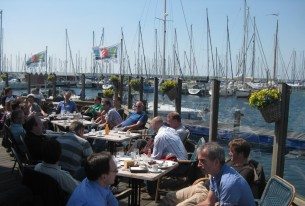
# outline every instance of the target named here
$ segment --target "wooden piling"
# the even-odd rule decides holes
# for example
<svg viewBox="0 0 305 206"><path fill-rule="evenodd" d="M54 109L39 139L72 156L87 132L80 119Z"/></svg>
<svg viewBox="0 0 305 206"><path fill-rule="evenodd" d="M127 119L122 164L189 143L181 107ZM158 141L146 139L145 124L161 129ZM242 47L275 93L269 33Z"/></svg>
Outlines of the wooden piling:
<svg viewBox="0 0 305 206"><path fill-rule="evenodd" d="M28 76L27 80L28 78L27 85L27 93L30 94L31 92L31 74L29 73L25 74Z"/></svg>
<svg viewBox="0 0 305 206"><path fill-rule="evenodd" d="M81 89L80 96L80 100L83 100L84 102L85 98L85 74L81 74Z"/></svg>
<svg viewBox="0 0 305 206"><path fill-rule="evenodd" d="M284 83L280 84L279 89L281 93L281 117L279 121L275 122L275 135L273 143L272 163L271 170L271 176L276 175L283 177L284 172L285 158L285 154L287 131L288 124L289 110L290 95L291 91L291 87Z"/></svg>
<svg viewBox="0 0 305 206"><path fill-rule="evenodd" d="M158 115L158 89L159 79L156 77L154 77L154 96L153 111L153 117L159 116Z"/></svg>
<svg viewBox="0 0 305 206"><path fill-rule="evenodd" d="M144 78L142 77L140 77L140 90L139 88L140 101L144 102L143 101L143 96L144 90L143 92L144 82Z"/></svg>
<svg viewBox="0 0 305 206"><path fill-rule="evenodd" d="M130 82L132 78L131 76L128 76L128 109L132 109L132 92L131 94L132 89L130 83Z"/></svg>
<svg viewBox="0 0 305 206"><path fill-rule="evenodd" d="M5 87L8 87L9 86L8 79L9 75L8 77L8 72L4 73L6 74L5 83Z"/></svg>
<svg viewBox="0 0 305 206"><path fill-rule="evenodd" d="M53 73L54 77L52 80L52 92L53 100L57 99L56 98L56 85L57 77L55 73L54 74Z"/></svg>
<svg viewBox="0 0 305 206"><path fill-rule="evenodd" d="M212 91L211 101L210 108L210 116L209 135L209 141L217 141L217 137L218 121L219 103L219 97L220 81L216 80L213 80L211 85Z"/></svg>
<svg viewBox="0 0 305 206"><path fill-rule="evenodd" d="M179 78L177 80L177 96L175 100L175 111L179 113L180 115L181 113L181 107L182 91L182 80L183 79Z"/></svg>
<svg viewBox="0 0 305 206"><path fill-rule="evenodd" d="M122 100L123 98L123 93L124 79L124 75L120 75L119 88L119 95L121 98Z"/></svg>

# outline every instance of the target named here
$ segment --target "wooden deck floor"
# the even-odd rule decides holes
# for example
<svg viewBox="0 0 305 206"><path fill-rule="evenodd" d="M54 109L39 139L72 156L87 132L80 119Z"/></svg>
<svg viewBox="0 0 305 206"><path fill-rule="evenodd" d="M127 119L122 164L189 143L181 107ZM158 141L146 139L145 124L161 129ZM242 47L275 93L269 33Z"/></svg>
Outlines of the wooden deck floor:
<svg viewBox="0 0 305 206"><path fill-rule="evenodd" d="M19 205L19 203L31 197L31 192L26 187L22 185L21 181L21 177L19 173L17 168L15 168L12 174L12 170L14 163L14 159L9 154L3 146L2 148L1 141L2 143L2 138L0 138L0 206L12 206ZM155 206L159 204L153 201L149 200L141 200L141 205L146 206ZM127 198L120 201L120 205L124 205L122 206L128 205L127 202Z"/></svg>

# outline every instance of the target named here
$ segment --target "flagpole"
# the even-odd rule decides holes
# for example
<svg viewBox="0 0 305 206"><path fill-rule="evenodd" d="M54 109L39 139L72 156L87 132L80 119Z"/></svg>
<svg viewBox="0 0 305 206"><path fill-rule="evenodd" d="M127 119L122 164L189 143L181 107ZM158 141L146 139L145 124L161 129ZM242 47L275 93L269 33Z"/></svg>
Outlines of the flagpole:
<svg viewBox="0 0 305 206"><path fill-rule="evenodd" d="M120 57L121 55L120 60L120 76L122 73L122 68L123 70L122 65L123 61L122 63L123 51L122 52L123 44L123 38L122 36L120 44L121 50L120 48L121 52L121 53Z"/></svg>
<svg viewBox="0 0 305 206"><path fill-rule="evenodd" d="M45 65L46 73L47 75L48 61L48 46L46 46L45 57ZM46 90L47 84L46 86L47 82L46 84L47 81L46 80L44 81L45 85L45 92Z"/></svg>

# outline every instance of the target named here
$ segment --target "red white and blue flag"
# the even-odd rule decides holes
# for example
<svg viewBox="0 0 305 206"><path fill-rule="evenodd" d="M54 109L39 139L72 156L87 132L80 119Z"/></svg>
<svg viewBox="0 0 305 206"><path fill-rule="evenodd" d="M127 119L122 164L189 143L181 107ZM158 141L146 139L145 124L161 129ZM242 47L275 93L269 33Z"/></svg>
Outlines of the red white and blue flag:
<svg viewBox="0 0 305 206"><path fill-rule="evenodd" d="M26 62L26 65L29 66L33 66L33 64L35 64L39 62L45 62L46 58L46 51L42 51L44 52L40 52L31 56Z"/></svg>
<svg viewBox="0 0 305 206"><path fill-rule="evenodd" d="M116 59L118 58L119 44L117 44L113 46L100 48L101 47L93 47L93 52L96 60L107 59Z"/></svg>

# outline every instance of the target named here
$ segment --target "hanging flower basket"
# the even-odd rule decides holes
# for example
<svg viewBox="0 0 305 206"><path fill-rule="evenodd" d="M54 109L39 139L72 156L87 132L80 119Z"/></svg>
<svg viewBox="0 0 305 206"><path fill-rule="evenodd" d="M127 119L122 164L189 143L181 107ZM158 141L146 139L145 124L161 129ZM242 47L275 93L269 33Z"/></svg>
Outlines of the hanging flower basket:
<svg viewBox="0 0 305 206"><path fill-rule="evenodd" d="M171 101L175 100L175 97L176 99L178 93L177 90L177 82L174 80L166 80L160 84L160 91L163 93L167 94L167 95Z"/></svg>
<svg viewBox="0 0 305 206"><path fill-rule="evenodd" d="M166 94L169 98L171 101L175 100L177 96L178 92L177 91L177 87L175 87L171 89L167 92L166 93Z"/></svg>
<svg viewBox="0 0 305 206"><path fill-rule="evenodd" d="M130 84L131 88L135 91L140 91L140 87L141 83L140 84L140 79L132 79L129 84Z"/></svg>
<svg viewBox="0 0 305 206"><path fill-rule="evenodd" d="M281 102L280 97L280 93L277 88L270 88L266 89L263 89L252 93L249 99L249 105L253 107L256 107L261 113L263 117L267 123L271 123L279 120L280 118L280 104Z"/></svg>
<svg viewBox="0 0 305 206"><path fill-rule="evenodd" d="M102 91L103 93L103 97L106 98L112 98L114 94L114 91L111 89L107 89Z"/></svg>
<svg viewBox="0 0 305 206"><path fill-rule="evenodd" d="M47 81L51 82L55 80L55 75L53 74L49 74L47 77Z"/></svg>
<svg viewBox="0 0 305 206"><path fill-rule="evenodd" d="M259 109L264 119L267 123L270 123L275 122L279 120L281 116L279 115L281 114L280 111L281 107L280 109L280 102L276 102L278 103L275 103Z"/></svg>
<svg viewBox="0 0 305 206"><path fill-rule="evenodd" d="M1 72L0 77L3 81L6 81L8 77L7 74L8 73L2 73Z"/></svg>
<svg viewBox="0 0 305 206"><path fill-rule="evenodd" d="M115 88L118 89L119 89L119 77L116 75L112 75L110 78L110 80Z"/></svg>

